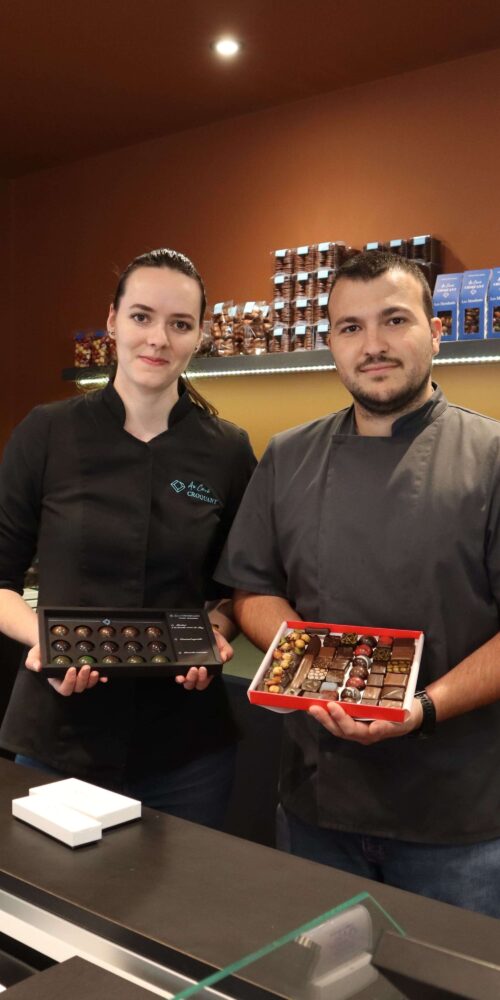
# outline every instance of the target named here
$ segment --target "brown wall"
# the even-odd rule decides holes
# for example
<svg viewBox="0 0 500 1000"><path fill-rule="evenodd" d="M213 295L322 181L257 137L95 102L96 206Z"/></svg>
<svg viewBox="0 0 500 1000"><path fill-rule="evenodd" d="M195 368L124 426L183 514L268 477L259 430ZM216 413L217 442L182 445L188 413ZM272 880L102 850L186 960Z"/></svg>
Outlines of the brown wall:
<svg viewBox="0 0 500 1000"><path fill-rule="evenodd" d="M113 285L112 270L147 248L169 244L190 253L206 278L210 300L271 298L269 250L325 239L344 239L352 244L431 231L446 241L446 270L500 265L498 163L500 159L500 49L496 51L228 121L26 177L12 183L12 333L5 350L8 375L0 404L0 437L36 402L60 397L73 390L60 382L60 369L72 361L71 333L77 328L102 326ZM211 380L202 386L226 416L247 424L259 447L274 429L293 424L337 405L336 376L317 375ZM459 402L492 412L497 405L492 368L476 367L444 373L443 384Z"/></svg>

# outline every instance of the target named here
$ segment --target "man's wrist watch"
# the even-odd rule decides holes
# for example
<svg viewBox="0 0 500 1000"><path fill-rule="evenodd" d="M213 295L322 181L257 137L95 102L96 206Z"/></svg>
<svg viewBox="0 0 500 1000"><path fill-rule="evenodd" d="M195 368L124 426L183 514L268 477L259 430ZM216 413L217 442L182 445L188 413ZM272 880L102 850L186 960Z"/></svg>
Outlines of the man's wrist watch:
<svg viewBox="0 0 500 1000"><path fill-rule="evenodd" d="M423 713L422 721L420 727L412 731L411 735L417 736L420 738L427 738L433 735L436 725L436 711L434 703L426 691L422 690L415 693L415 698L421 702Z"/></svg>

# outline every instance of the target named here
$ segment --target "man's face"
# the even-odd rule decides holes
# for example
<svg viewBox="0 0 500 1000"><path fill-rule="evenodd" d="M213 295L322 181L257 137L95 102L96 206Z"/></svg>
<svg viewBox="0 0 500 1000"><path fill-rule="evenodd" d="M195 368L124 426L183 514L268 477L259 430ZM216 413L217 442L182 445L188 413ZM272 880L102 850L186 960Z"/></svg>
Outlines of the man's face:
<svg viewBox="0 0 500 1000"><path fill-rule="evenodd" d="M395 268L372 280L365 281L341 278L330 295L329 310L331 327L330 348L341 380L358 404L370 413L383 415L394 414L419 405L430 393L430 375L432 359L439 349L441 323L436 318L429 321L424 310L421 284L410 274Z"/></svg>

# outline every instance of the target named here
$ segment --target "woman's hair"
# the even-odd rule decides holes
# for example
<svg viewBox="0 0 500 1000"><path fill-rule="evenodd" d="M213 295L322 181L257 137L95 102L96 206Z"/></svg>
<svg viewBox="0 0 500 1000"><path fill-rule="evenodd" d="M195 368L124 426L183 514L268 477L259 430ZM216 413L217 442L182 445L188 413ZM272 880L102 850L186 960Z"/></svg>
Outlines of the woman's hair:
<svg viewBox="0 0 500 1000"><path fill-rule="evenodd" d="M160 248L140 255L134 258L120 275L113 299L113 306L116 311L124 294L128 277L137 270L144 267L155 268L167 268L181 273L194 280L198 284L200 292L200 326L203 322L206 308L206 293L204 284L201 276L190 259L184 254L168 248ZM219 415L217 409L196 390L190 382L185 373L183 379L188 394L192 401L213 416Z"/></svg>

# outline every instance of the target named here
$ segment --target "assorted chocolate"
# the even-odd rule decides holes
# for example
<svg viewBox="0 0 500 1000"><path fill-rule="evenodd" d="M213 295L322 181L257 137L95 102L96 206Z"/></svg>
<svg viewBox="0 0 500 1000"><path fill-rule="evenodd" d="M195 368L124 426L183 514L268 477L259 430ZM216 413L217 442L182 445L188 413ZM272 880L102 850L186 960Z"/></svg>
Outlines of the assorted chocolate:
<svg viewBox="0 0 500 1000"><path fill-rule="evenodd" d="M273 650L270 664L257 690L273 694L313 697L330 701L339 701L384 708L402 707L415 653L415 639L397 636L367 635L356 632L332 632L325 628L309 628L305 626L303 631L299 628L286 631Z"/></svg>
<svg viewBox="0 0 500 1000"><path fill-rule="evenodd" d="M209 673L220 673L221 666L216 642L208 617L204 611L187 609L171 610L145 609L136 610L82 609L55 609L39 608L39 623L43 670L49 676L63 676L70 666L90 666L107 674L143 676L174 676L194 666L206 666Z"/></svg>

